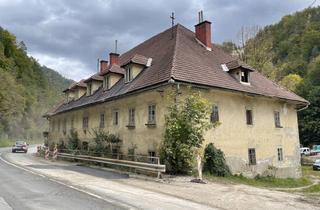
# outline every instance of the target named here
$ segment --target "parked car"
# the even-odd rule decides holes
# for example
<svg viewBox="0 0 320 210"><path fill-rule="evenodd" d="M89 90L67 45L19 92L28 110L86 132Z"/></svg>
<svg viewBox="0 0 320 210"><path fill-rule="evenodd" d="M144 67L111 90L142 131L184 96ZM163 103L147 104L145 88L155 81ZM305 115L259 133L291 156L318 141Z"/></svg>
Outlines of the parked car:
<svg viewBox="0 0 320 210"><path fill-rule="evenodd" d="M313 165L313 170L320 170L320 159L316 159Z"/></svg>
<svg viewBox="0 0 320 210"><path fill-rule="evenodd" d="M18 152L19 151L23 151L21 152L27 153L28 149L28 144L26 142L22 141L15 141L17 142L13 145L12 149L12 153Z"/></svg>
<svg viewBox="0 0 320 210"><path fill-rule="evenodd" d="M302 147L301 149L300 147L300 154L302 155L306 155L306 156L310 155L310 148L306 147Z"/></svg>
<svg viewBox="0 0 320 210"><path fill-rule="evenodd" d="M313 146L310 153L312 154L310 155L315 155L320 154L320 145L313 145Z"/></svg>

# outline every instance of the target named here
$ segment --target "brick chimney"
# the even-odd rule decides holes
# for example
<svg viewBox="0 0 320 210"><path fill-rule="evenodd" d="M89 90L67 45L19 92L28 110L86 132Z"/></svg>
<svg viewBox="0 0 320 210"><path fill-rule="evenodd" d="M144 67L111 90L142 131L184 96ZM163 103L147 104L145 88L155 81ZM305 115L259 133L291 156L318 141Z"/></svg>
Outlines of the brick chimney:
<svg viewBox="0 0 320 210"><path fill-rule="evenodd" d="M108 65L108 61L104 60L100 60L100 73L102 73L107 69Z"/></svg>
<svg viewBox="0 0 320 210"><path fill-rule="evenodd" d="M207 21L208 20L203 21L203 13L201 10L199 13L199 22L196 26L195 24L195 34L197 39L208 48L212 49L211 34L211 22Z"/></svg>
<svg viewBox="0 0 320 210"><path fill-rule="evenodd" d="M109 61L111 66L114 64L119 65L119 54L115 53L110 53L109 56Z"/></svg>

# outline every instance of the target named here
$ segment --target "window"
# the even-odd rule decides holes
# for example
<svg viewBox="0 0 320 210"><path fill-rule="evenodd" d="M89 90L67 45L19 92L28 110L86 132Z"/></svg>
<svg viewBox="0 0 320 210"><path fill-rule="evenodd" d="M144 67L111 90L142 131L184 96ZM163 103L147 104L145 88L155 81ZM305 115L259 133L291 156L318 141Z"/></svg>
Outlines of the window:
<svg viewBox="0 0 320 210"><path fill-rule="evenodd" d="M210 118L211 123L214 123L219 122L219 112L218 107L217 105L213 105L212 108L212 112Z"/></svg>
<svg viewBox="0 0 320 210"><path fill-rule="evenodd" d="M108 75L104 77L104 85L106 89L110 89L110 75Z"/></svg>
<svg viewBox="0 0 320 210"><path fill-rule="evenodd" d="M55 130L55 121L52 121L52 132L56 131Z"/></svg>
<svg viewBox="0 0 320 210"><path fill-rule="evenodd" d="M126 82L130 82L132 79L132 70L129 66L126 70L125 76L125 80Z"/></svg>
<svg viewBox="0 0 320 210"><path fill-rule="evenodd" d="M149 105L148 108L148 124L156 124L156 105Z"/></svg>
<svg viewBox="0 0 320 210"><path fill-rule="evenodd" d="M88 95L91 95L92 91L92 84L90 82L88 85Z"/></svg>
<svg viewBox="0 0 320 210"><path fill-rule="evenodd" d="M87 151L88 151L89 145L89 143L85 141L83 142L82 143L82 150Z"/></svg>
<svg viewBox="0 0 320 210"><path fill-rule="evenodd" d="M119 110L118 112L117 110L113 112L113 125L118 125L119 123Z"/></svg>
<svg viewBox="0 0 320 210"><path fill-rule="evenodd" d="M71 129L74 129L74 117L72 117L71 120Z"/></svg>
<svg viewBox="0 0 320 210"><path fill-rule="evenodd" d="M158 158L157 160L155 151L150 151L148 152L149 156L149 162L153 164L157 164L158 162Z"/></svg>
<svg viewBox="0 0 320 210"><path fill-rule="evenodd" d="M252 110L247 109L246 112L246 121L247 125L253 125L253 121Z"/></svg>
<svg viewBox="0 0 320 210"><path fill-rule="evenodd" d="M278 161L283 161L283 149L280 147L281 148L277 148Z"/></svg>
<svg viewBox="0 0 320 210"><path fill-rule="evenodd" d="M60 120L58 120L58 132L60 132Z"/></svg>
<svg viewBox="0 0 320 210"><path fill-rule="evenodd" d="M63 125L62 130L64 135L66 135L67 126L66 123L67 125L67 121L65 118L63 121Z"/></svg>
<svg viewBox="0 0 320 210"><path fill-rule="evenodd" d="M135 109L134 108L130 108L129 111L128 125L130 126L134 126L135 124Z"/></svg>
<svg viewBox="0 0 320 210"><path fill-rule="evenodd" d="M100 114L100 125L99 126L100 128L104 128L105 126L105 116L102 112L102 114Z"/></svg>
<svg viewBox="0 0 320 210"><path fill-rule="evenodd" d="M249 83L249 72L246 70L241 70L241 82L248 83Z"/></svg>
<svg viewBox="0 0 320 210"><path fill-rule="evenodd" d="M83 117L83 128L84 130L88 129L89 118L87 117Z"/></svg>
<svg viewBox="0 0 320 210"><path fill-rule="evenodd" d="M256 165L256 153L254 148L249 148L248 150L249 164L250 165Z"/></svg>
<svg viewBox="0 0 320 210"><path fill-rule="evenodd" d="M274 114L275 127L280 128L282 128L280 121L280 112L279 111L275 111Z"/></svg>

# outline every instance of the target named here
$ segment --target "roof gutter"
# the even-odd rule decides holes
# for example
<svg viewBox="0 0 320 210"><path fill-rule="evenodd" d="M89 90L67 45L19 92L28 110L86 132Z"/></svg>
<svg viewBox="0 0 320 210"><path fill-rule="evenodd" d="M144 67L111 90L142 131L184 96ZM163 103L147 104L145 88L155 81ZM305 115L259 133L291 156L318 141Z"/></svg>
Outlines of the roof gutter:
<svg viewBox="0 0 320 210"><path fill-rule="evenodd" d="M297 112L304 110L308 108L310 104L310 102L309 102L306 104L307 105L297 110Z"/></svg>

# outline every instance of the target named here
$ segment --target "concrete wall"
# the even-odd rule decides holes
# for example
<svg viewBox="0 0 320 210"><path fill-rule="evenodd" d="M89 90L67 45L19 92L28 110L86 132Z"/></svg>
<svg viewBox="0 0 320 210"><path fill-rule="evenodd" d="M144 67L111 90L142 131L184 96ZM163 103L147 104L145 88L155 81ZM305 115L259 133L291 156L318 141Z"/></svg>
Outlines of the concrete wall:
<svg viewBox="0 0 320 210"><path fill-rule="evenodd" d="M219 118L220 124L218 127L207 132L205 136L205 145L212 142L225 153L227 161L233 173L241 173L247 176L252 177L258 174L274 174L279 177L297 177L301 176L300 164L299 143L297 119L297 114L294 105L265 97L249 96L239 93L223 91L215 89L207 90L201 89L202 96L206 98L212 103L218 104L219 110ZM54 116L49 122L67 119L67 130L70 130L70 119L74 117L74 125L78 132L81 140L90 142L93 139L90 133L84 133L82 127L82 119L84 115L89 116L89 128L99 128L100 113L105 113L105 130L118 135L124 141L121 150L125 154L132 145L137 145L136 154L142 154L147 155L149 151L156 151L163 137L164 123L164 117L168 103L167 96L172 88L168 87L162 91L153 90L102 104L65 113ZM146 126L148 118L148 104L156 104L156 128L151 128ZM61 127L59 134L57 131L57 122L55 131L50 131L49 137L50 141L58 142L61 140L67 141L67 135L63 135ZM132 129L127 128L128 120L128 109L133 107L135 108L135 123L136 127ZM249 165L248 148L255 148L257 163L256 165ZM245 111L247 107L253 110L253 125L247 125ZM280 115L282 128L276 128L274 121L274 111L279 111ZM117 109L120 113L118 126L113 125L112 112ZM280 147L283 151L283 161L278 161L277 150ZM187 95L187 91L181 87L181 99Z"/></svg>

